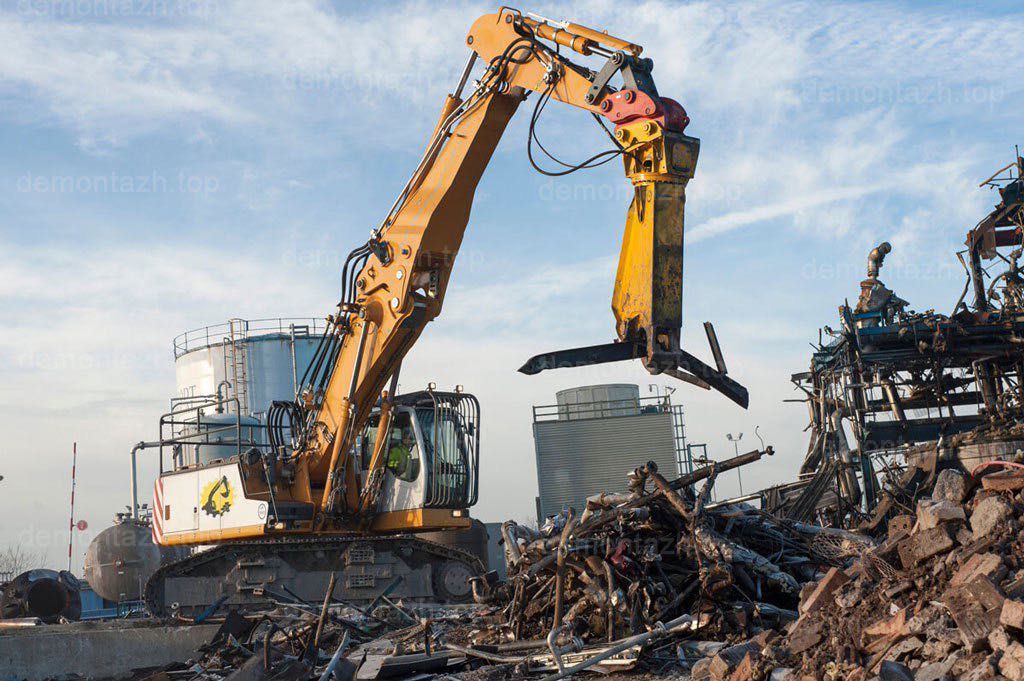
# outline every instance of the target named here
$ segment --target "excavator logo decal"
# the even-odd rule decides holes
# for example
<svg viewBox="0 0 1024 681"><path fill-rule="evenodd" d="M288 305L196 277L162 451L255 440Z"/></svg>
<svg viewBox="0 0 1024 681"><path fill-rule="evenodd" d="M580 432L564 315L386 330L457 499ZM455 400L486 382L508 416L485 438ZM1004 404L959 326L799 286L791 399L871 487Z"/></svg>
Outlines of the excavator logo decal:
<svg viewBox="0 0 1024 681"><path fill-rule="evenodd" d="M231 487L226 476L222 476L220 479L212 481L204 487L201 494L202 510L208 515L214 517L222 516L229 511L234 500L234 491Z"/></svg>

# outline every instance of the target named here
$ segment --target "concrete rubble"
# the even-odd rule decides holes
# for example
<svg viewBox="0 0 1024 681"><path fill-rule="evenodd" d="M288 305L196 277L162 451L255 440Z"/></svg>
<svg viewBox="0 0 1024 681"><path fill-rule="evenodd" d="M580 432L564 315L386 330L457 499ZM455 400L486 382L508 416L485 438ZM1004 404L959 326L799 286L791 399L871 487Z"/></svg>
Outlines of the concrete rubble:
<svg viewBox="0 0 1024 681"><path fill-rule="evenodd" d="M971 477L947 468L929 498L920 498L913 517L895 516L890 520L888 533L841 571L842 578L827 577L803 595L800 619L788 628L778 647L762 656L765 663L789 666L807 678L866 679L1024 679L1024 559L1020 521L1024 508L1020 490L994 491L984 482L991 476L1024 484L1024 468L1011 462L984 468ZM965 502L952 502L950 490L964 489ZM825 599L818 595L823 589L829 593Z"/></svg>

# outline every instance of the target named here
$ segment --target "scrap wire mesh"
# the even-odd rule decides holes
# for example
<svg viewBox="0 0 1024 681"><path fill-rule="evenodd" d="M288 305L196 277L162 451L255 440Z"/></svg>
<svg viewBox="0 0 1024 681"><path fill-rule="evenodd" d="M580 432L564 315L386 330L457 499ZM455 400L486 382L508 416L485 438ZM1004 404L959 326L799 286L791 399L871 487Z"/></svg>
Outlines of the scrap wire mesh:
<svg viewBox="0 0 1024 681"><path fill-rule="evenodd" d="M820 533L813 538L810 544L810 549L813 554L822 558L831 564L849 558L867 554L866 549L870 548L870 543L857 541L850 537L846 537L824 533Z"/></svg>
<svg viewBox="0 0 1024 681"><path fill-rule="evenodd" d="M865 552L864 556L866 565L879 573L879 575L885 578L896 578L899 574L899 570L887 561L876 554L872 552Z"/></svg>

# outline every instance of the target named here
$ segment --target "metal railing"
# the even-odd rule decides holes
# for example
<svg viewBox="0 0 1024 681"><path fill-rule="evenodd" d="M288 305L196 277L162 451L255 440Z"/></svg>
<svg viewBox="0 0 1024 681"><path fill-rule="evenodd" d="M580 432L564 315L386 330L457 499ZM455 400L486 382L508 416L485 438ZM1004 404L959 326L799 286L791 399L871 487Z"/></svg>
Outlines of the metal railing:
<svg viewBox="0 0 1024 681"><path fill-rule="evenodd" d="M266 445L265 425L253 419L242 420L237 398L229 398L224 400L192 401L176 404L172 411L160 416L159 470L162 475L166 470L177 470L184 467L199 465L203 462L202 448L215 448L219 452L231 452L225 457L217 457L223 459L240 456L244 451L255 446L260 447ZM215 414L230 417L223 422L215 423L203 419ZM169 469L165 468L165 448L170 448L171 464Z"/></svg>
<svg viewBox="0 0 1024 681"><path fill-rule="evenodd" d="M174 338L173 343L175 359L186 353L230 341L233 328L237 336L239 323L241 323L246 337L275 334L290 334L293 328L303 330L305 335L312 336L322 334L326 327L326 322L323 318L307 317L283 317L247 320L230 320L223 323L201 327L187 331Z"/></svg>
<svg viewBox="0 0 1024 681"><path fill-rule="evenodd" d="M579 420L668 413L673 409L670 397L664 395L648 397L632 397L601 401L533 406L533 419L535 423L556 420Z"/></svg>

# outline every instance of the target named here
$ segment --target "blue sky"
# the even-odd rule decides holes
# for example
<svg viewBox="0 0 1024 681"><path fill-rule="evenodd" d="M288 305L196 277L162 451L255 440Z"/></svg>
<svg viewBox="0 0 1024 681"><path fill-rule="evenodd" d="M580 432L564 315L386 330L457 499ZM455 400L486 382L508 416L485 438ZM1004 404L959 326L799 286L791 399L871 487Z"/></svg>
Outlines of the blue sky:
<svg viewBox="0 0 1024 681"><path fill-rule="evenodd" d="M0 338L1 514L28 522L0 526L0 546L18 541L58 562L65 549L70 442L79 440L79 511L98 531L127 500L127 456L131 443L156 436L156 419L174 390L170 339L183 330L236 317L323 315L334 308L340 259L380 221L417 161L444 94L452 88L467 57L463 36L475 17L496 8L483 4L181 1L0 2L0 306L5 328ZM731 452L725 432L761 433L780 453L744 477L745 487L788 479L806 448L804 407L781 401L793 397L788 374L804 369L819 326L835 323L837 305L856 294L868 251L883 238L894 244L882 278L916 309L948 309L959 294L963 274L951 253L995 199L977 184L1012 158L1020 111L1023 15L1013 4L652 2L540 3L526 9L611 31L646 46L661 93L681 101L692 119L688 132L702 140L701 158L688 194L684 308L686 346L707 359L700 321L715 321L731 373L752 390L747 413L717 395L680 387L691 442L707 442L715 456ZM480 518L527 517L535 490L529 405L550 403L559 388L607 381L670 384L624 364L524 378L514 368L538 351L607 341L614 333L608 302L629 190L616 163L554 181L532 171L524 154L529 102L510 127L482 181L444 312L407 361L402 387L463 384L482 398L485 422ZM608 143L582 112L551 105L539 127L543 141L567 158L584 158Z"/></svg>

